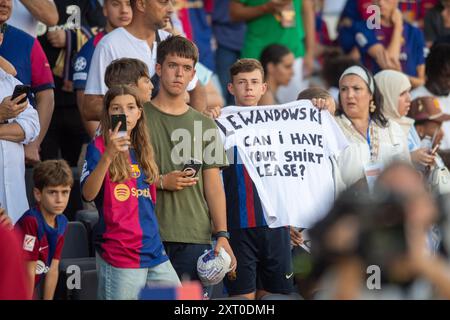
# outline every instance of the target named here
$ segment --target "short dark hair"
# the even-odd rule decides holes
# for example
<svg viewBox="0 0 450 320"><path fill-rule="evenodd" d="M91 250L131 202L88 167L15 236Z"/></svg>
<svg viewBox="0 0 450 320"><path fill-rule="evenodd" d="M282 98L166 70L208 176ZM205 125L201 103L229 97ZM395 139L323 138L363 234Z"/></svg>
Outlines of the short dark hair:
<svg viewBox="0 0 450 320"><path fill-rule="evenodd" d="M265 75L264 70L261 64L258 60L254 59L246 58L244 59L240 59L235 62L230 68L230 76L231 82L233 81L233 77L240 73L247 73L255 71L253 70L258 70L261 72L263 80Z"/></svg>
<svg viewBox="0 0 450 320"><path fill-rule="evenodd" d="M357 61L347 56L340 53L340 52L335 51L324 55L324 62L321 74L322 79L325 81L326 86L339 88L339 81L340 77L345 70L353 65L357 64Z"/></svg>
<svg viewBox="0 0 450 320"><path fill-rule="evenodd" d="M122 59L117 59L111 62L106 69L105 74L105 83L108 88L119 85L137 85L138 81L141 77L146 77L150 79L150 77L147 65L142 61L138 59L128 58L120 58Z"/></svg>
<svg viewBox="0 0 450 320"><path fill-rule="evenodd" d="M448 88L442 88L441 79L448 72L450 72L450 44L448 43L441 42L435 44L431 47L430 52L426 59L425 67L426 81L426 86L433 94L438 95L448 95Z"/></svg>
<svg viewBox="0 0 450 320"><path fill-rule="evenodd" d="M429 54L426 59L426 77L430 79L434 77L439 76L445 67L450 66L450 43L437 43L431 47Z"/></svg>
<svg viewBox="0 0 450 320"><path fill-rule="evenodd" d="M198 48L193 42L188 39L178 35L176 36L171 36L162 41L157 47L157 63L162 65L165 59L169 54L173 54L180 57L194 60L194 65L197 63L199 55Z"/></svg>
<svg viewBox="0 0 450 320"><path fill-rule="evenodd" d="M301 100L303 99L310 100L314 98L319 98L326 99L332 97L330 93L326 90L320 87L311 87L301 91L298 95L297 100Z"/></svg>
<svg viewBox="0 0 450 320"><path fill-rule="evenodd" d="M71 169L68 164L65 160L48 160L38 163L34 169L33 174L34 186L41 191L46 187L67 186L72 187L74 181Z"/></svg>
<svg viewBox="0 0 450 320"><path fill-rule="evenodd" d="M275 64L279 64L283 58L285 56L291 53L290 49L285 46L277 44L271 44L264 48L264 49L261 54L260 59L261 64L263 67L266 76L268 71L267 68L268 64L271 63Z"/></svg>

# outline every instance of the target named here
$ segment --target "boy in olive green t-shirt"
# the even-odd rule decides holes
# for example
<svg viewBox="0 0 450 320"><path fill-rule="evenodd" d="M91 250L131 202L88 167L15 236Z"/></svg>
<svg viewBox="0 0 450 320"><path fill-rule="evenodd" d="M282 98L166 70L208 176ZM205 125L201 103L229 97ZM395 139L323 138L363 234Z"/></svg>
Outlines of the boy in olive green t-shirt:
<svg viewBox="0 0 450 320"><path fill-rule="evenodd" d="M156 205L156 211L161 235L166 251L173 266L181 279L186 275L193 280L198 280L197 269L197 259L206 250L211 248L211 235L215 234L217 241L215 248L216 255L222 246L231 257L231 267L235 270L236 260L228 241L225 200L225 195L220 175L220 168L227 165L226 155L215 122L185 104L184 96L187 86L194 76L195 72L194 66L198 59L198 50L192 42L180 36L175 36L162 41L157 48L157 57L156 72L160 78L160 90L155 99L144 105L157 164L161 174L157 182L158 190ZM194 159L202 164L194 178L187 172L182 171L184 164Z"/></svg>

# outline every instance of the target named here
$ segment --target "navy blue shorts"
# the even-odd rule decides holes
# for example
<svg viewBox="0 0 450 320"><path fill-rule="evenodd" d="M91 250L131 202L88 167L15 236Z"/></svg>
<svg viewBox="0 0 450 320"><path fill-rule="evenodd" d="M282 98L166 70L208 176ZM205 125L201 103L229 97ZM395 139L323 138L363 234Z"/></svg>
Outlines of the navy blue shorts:
<svg viewBox="0 0 450 320"><path fill-rule="evenodd" d="M224 279L224 283L229 295L238 295L251 293L261 289L271 293L288 294L293 292L293 275L292 260L290 244L290 235L289 228L285 227L278 228L260 227L253 228L230 230L230 244L237 260L236 280L231 280L227 275Z"/></svg>
<svg viewBox="0 0 450 320"><path fill-rule="evenodd" d="M180 280L195 280L200 281L197 271L197 261L200 256L206 251L211 249L213 247L209 244L195 244L185 243L167 242L163 242L164 247L167 254L172 265L177 273Z"/></svg>

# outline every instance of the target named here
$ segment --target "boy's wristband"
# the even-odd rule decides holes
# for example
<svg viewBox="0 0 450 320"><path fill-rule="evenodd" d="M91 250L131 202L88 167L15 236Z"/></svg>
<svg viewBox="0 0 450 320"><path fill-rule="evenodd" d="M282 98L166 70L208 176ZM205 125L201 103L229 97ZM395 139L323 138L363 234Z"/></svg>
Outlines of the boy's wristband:
<svg viewBox="0 0 450 320"><path fill-rule="evenodd" d="M223 237L227 239L228 240L230 240L230 233L226 231L220 231L216 233L213 236L213 238L218 239L219 237Z"/></svg>

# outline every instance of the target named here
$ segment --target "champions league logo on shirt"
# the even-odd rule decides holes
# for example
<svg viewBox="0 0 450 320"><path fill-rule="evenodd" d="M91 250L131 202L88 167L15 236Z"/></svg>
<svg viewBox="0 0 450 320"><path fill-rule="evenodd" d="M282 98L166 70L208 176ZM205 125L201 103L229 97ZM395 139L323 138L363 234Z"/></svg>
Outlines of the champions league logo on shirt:
<svg viewBox="0 0 450 320"><path fill-rule="evenodd" d="M74 65L74 68L76 72L79 72L85 69L87 65L87 62L85 58L83 57L78 57Z"/></svg>

